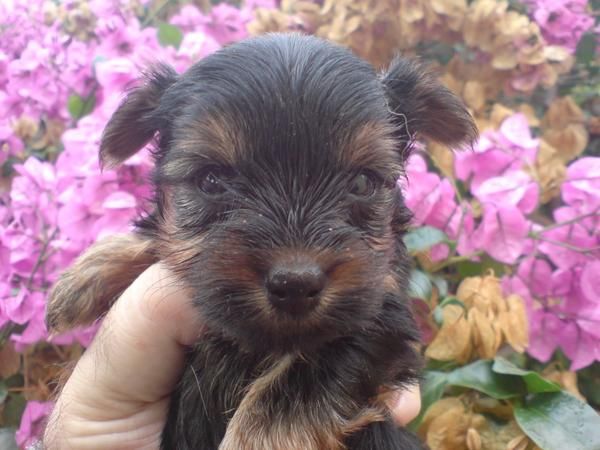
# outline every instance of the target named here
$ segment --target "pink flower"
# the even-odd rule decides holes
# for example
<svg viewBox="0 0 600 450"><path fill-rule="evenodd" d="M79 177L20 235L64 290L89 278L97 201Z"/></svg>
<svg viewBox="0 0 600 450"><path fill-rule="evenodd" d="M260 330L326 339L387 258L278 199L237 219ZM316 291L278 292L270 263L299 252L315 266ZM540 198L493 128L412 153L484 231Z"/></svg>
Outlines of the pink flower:
<svg viewBox="0 0 600 450"><path fill-rule="evenodd" d="M574 0L526 0L533 12L533 17L540 27L543 35L547 42L551 44L564 46L572 53L574 53L578 43L584 33L594 26L594 18L586 13L586 2Z"/></svg>
<svg viewBox="0 0 600 450"><path fill-rule="evenodd" d="M533 150L537 148L539 141L531 136L531 132L527 118L523 113L516 113L505 119L502 123L499 130L500 135L509 143L520 148Z"/></svg>
<svg viewBox="0 0 600 450"><path fill-rule="evenodd" d="M560 342L560 346L571 361L570 370L575 371L579 370L591 364L595 361L600 360L600 339L583 331L577 322L569 322L567 326L559 332Z"/></svg>
<svg viewBox="0 0 600 450"><path fill-rule="evenodd" d="M407 175L409 179L405 195L405 200L406 206L414 213L414 222L417 224L423 224L439 200L441 195L441 181L438 175L428 172L414 172Z"/></svg>
<svg viewBox="0 0 600 450"><path fill-rule="evenodd" d="M537 183L533 181L531 177L524 172L520 171L513 171L505 174L501 176L489 178L473 189L474 196L483 204L490 204L498 207L504 205L515 205L525 214L530 213L537 207L539 195L539 189Z"/></svg>
<svg viewBox="0 0 600 450"><path fill-rule="evenodd" d="M457 252L461 255L468 255L480 250L479 244L480 244L478 237L474 235L475 229L475 223L472 212L464 206L466 212L461 214L460 223L461 225L458 231Z"/></svg>
<svg viewBox="0 0 600 450"><path fill-rule="evenodd" d="M10 249L4 241L6 238L3 237L4 233L4 228L0 224L0 280L7 279L9 273L10 261Z"/></svg>
<svg viewBox="0 0 600 450"><path fill-rule="evenodd" d="M278 1L276 0L246 0L244 3L245 7L251 9L259 8L272 9L277 7L278 5Z"/></svg>
<svg viewBox="0 0 600 450"><path fill-rule="evenodd" d="M122 92L138 79L139 75L139 70L129 58L119 57L98 61L94 66L96 79L101 86L115 92Z"/></svg>
<svg viewBox="0 0 600 450"><path fill-rule="evenodd" d="M426 224L433 226L442 230L453 237L455 236L460 218L461 212L455 200L455 192L453 187L448 179L442 179L437 188L439 193L437 201L425 220Z"/></svg>
<svg viewBox="0 0 600 450"><path fill-rule="evenodd" d="M531 93L542 81L546 75L543 65L539 65L535 66L529 66L520 70L506 82L505 87L506 92L512 95L527 93Z"/></svg>
<svg viewBox="0 0 600 450"><path fill-rule="evenodd" d="M199 32L191 32L185 35L178 50L177 56L183 59L183 63L187 66L196 61L216 51L221 48L221 45L211 36L207 34ZM182 71L185 67L181 67Z"/></svg>
<svg viewBox="0 0 600 450"><path fill-rule="evenodd" d="M514 263L523 252L526 238L530 229L530 225L522 213L517 207L511 206L504 206L500 207L486 207L481 224L473 235L473 239L478 247L483 249L491 256L498 261L510 264Z"/></svg>
<svg viewBox="0 0 600 450"><path fill-rule="evenodd" d="M194 6L190 5L183 6L177 15L172 17L170 22L179 27L182 31L195 33L197 36L199 31L210 38L210 41L216 42L219 46L240 40L248 36L247 25L253 18L253 9L275 3L271 0L255 0L248 2L244 2L244 7L238 8L225 2L216 4L207 15ZM214 48L213 44L209 44L210 47Z"/></svg>
<svg viewBox="0 0 600 450"><path fill-rule="evenodd" d="M253 17L251 10L246 8L239 9L227 3L219 3L212 8L209 14L209 19L203 27L203 31L215 39L221 45L237 41L249 36L246 27Z"/></svg>
<svg viewBox="0 0 600 450"><path fill-rule="evenodd" d="M590 302L596 303L599 308L600 306L600 261L590 261L586 263L580 277L580 285L582 293L586 299ZM600 324L598 328L600 331Z"/></svg>
<svg viewBox="0 0 600 450"><path fill-rule="evenodd" d="M137 200L130 193L119 191L118 187L117 172L108 171L101 174L90 176L64 191L59 198L61 205L58 212L58 219L57 223L62 233L66 235L71 239L87 245L105 234L125 231L137 211Z"/></svg>
<svg viewBox="0 0 600 450"><path fill-rule="evenodd" d="M210 18L194 5L190 4L187 4L182 6L176 14L171 17L170 23L178 27L186 35L189 33L197 32L198 30L202 30L205 25L209 22Z"/></svg>
<svg viewBox="0 0 600 450"><path fill-rule="evenodd" d="M0 279L0 331L4 326L5 324L11 321L6 313L5 309L5 303L4 305L5 300L11 296L11 289L10 285L1 278Z"/></svg>
<svg viewBox="0 0 600 450"><path fill-rule="evenodd" d="M542 309L538 309L529 315L529 322L532 329L530 332L530 342L527 351L530 355L542 362L546 362L550 359L560 343L563 334L567 334L572 335L574 329L572 324L566 323L560 320L556 314Z"/></svg>
<svg viewBox="0 0 600 450"><path fill-rule="evenodd" d="M36 310L39 306L38 295L29 293L24 287L14 296L7 295L0 304L4 316L11 321L18 324L26 324L35 314Z"/></svg>
<svg viewBox="0 0 600 450"><path fill-rule="evenodd" d="M47 417L50 413L53 406L53 402L47 402L29 401L26 407L22 417L20 426L15 435L16 441L21 448L25 448L30 445L34 444L41 434Z"/></svg>
<svg viewBox="0 0 600 450"><path fill-rule="evenodd" d="M92 341L99 327L100 323L99 322L84 328L79 328L53 337L48 340L54 344L61 345L70 345L77 342L83 346L88 347Z"/></svg>
<svg viewBox="0 0 600 450"><path fill-rule="evenodd" d="M511 166L515 159L509 154L496 148L495 142L496 134L491 132L483 132L480 138L471 151L460 152L455 154L455 173L458 179L465 181L470 181L472 186L477 186L489 178L498 175L502 173Z"/></svg>
<svg viewBox="0 0 600 450"><path fill-rule="evenodd" d="M46 339L47 335L47 331L44 320L45 314L45 295L40 292L29 293L25 292L24 295L25 300L21 302L21 316L17 316L13 313L11 320L16 323L25 323L19 322L14 318L24 319L26 316L26 321L27 325L21 334L12 334L11 339L15 344L16 351L23 351L27 346ZM23 288L21 292L26 290Z"/></svg>
<svg viewBox="0 0 600 450"><path fill-rule="evenodd" d="M524 281L529 288L531 294L537 298L544 298L550 295L553 287L550 281L552 278L552 269L549 263L545 260L540 258L536 258L532 256L527 256L520 264L518 268L517 274L522 281Z"/></svg>
<svg viewBox="0 0 600 450"><path fill-rule="evenodd" d="M599 345L600 339L600 297L597 293L596 280L600 272L597 262L593 261L566 269L558 269L553 272L549 263L542 258L527 257L520 265L516 276L504 279L502 284L505 293L516 293L525 300L529 318L530 338L528 353L544 363L550 359L557 348L561 348L565 354L571 361L571 370L578 370L600 359Z"/></svg>
<svg viewBox="0 0 600 450"><path fill-rule="evenodd" d="M561 187L562 199L569 205L577 207L582 212L590 212L597 211L600 215L600 157L584 157L573 162L567 169L567 179Z"/></svg>
<svg viewBox="0 0 600 450"><path fill-rule="evenodd" d="M533 164L537 153L538 140L532 138L526 117L519 113L506 118L498 131L487 131L482 134L472 151L467 151L456 153L455 158L455 173L458 179L470 182L471 190L476 190L482 183L490 178L503 175L509 172L522 169L526 164Z"/></svg>
<svg viewBox="0 0 600 450"><path fill-rule="evenodd" d="M67 185L74 181L76 176L86 176L99 174L100 170L98 159L98 151L100 139L103 127L108 119L109 115L99 117L94 114L80 119L76 127L65 131L62 138L64 149L59 156L56 165L57 174L60 180L61 185ZM109 114L113 112L112 109Z"/></svg>
<svg viewBox="0 0 600 450"><path fill-rule="evenodd" d="M416 154L411 155L408 160L406 164L406 170L407 174L411 174L415 172L427 172L427 164L424 158L418 154L414 153Z"/></svg>
<svg viewBox="0 0 600 450"><path fill-rule="evenodd" d="M570 207L564 207L554 210L554 219L558 225L563 222L567 224L553 227L540 233L541 237L537 248L549 257L552 262L559 268L566 269L585 263L593 256L600 257L600 236L597 232L600 216L590 217L586 220L577 220L581 215L577 209Z"/></svg>
<svg viewBox="0 0 600 450"><path fill-rule="evenodd" d="M15 156L22 152L24 146L22 140L14 134L12 126L7 122L4 123L0 122L0 167L11 156ZM0 90L0 106L2 103L2 93ZM2 117L1 112L0 117Z"/></svg>

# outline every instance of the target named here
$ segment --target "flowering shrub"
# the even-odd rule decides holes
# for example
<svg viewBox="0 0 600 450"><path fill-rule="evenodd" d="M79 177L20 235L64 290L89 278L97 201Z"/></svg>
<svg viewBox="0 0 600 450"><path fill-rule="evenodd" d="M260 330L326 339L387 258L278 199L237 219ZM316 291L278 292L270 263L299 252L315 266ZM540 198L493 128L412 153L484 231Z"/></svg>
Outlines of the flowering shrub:
<svg viewBox="0 0 600 450"><path fill-rule="evenodd" d="M600 170L597 89L599 85L594 31L599 29L585 1L524 0L521 4L490 0L341 1L249 0L239 5L223 3L202 8L181 1L167 8L165 2L83 0L32 2L11 0L0 3L0 427L19 427L15 440L23 448L36 437L51 404L47 402L61 364L78 357L94 335L94 327L49 337L43 321L46 292L64 269L97 238L127 229L148 196L149 157L142 151L117 170L99 172L97 153L101 130L129 87L150 61L163 60L182 72L196 60L251 33L288 30L309 32L343 43L378 67L386 64L396 50L423 55L436 64L445 83L465 100L481 128L481 137L473 148L455 154L430 142L416 148L401 182L415 225L404 240L415 261L410 287L424 335L424 353L428 362L423 389L424 413L412 424L433 450L466 448L555 449L600 447L597 418L590 408L564 390L598 408L600 401L594 379L600 365ZM539 429L539 414L566 425L554 435ZM580 432L589 433L584 440L568 427L576 415Z"/></svg>

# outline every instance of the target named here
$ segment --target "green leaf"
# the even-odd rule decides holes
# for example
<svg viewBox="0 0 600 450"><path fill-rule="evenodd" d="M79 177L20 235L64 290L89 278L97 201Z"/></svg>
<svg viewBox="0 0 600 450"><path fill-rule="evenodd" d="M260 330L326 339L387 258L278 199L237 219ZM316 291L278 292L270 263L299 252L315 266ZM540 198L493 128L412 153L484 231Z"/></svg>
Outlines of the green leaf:
<svg viewBox="0 0 600 450"><path fill-rule="evenodd" d="M462 261L455 266L461 278L483 275L491 269L493 270L496 276L500 277L507 271L503 264L485 254L480 257L480 261Z"/></svg>
<svg viewBox="0 0 600 450"><path fill-rule="evenodd" d="M4 404L3 417L3 423L6 425L17 427L20 425L21 418L24 410L26 406L26 401L24 397L20 394L10 394Z"/></svg>
<svg viewBox="0 0 600 450"><path fill-rule="evenodd" d="M443 308L448 305L454 304L460 306L464 310L466 315L467 310L464 303L457 298L450 296L452 297L447 297L437 306L435 308L433 312L433 317L437 326L441 327L443 323Z"/></svg>
<svg viewBox="0 0 600 450"><path fill-rule="evenodd" d="M403 236L404 243L409 253L417 253L428 249L435 245L448 240L446 235L439 229L429 226L425 226L412 230Z"/></svg>
<svg viewBox="0 0 600 450"><path fill-rule="evenodd" d="M467 310L464 304L461 300L456 297L452 296L448 297L444 298L440 304L439 305L440 307L444 307L448 305L456 305L461 307L465 312L466 314Z"/></svg>
<svg viewBox="0 0 600 450"><path fill-rule="evenodd" d="M422 384L421 385L421 409L419 415L410 423L409 428L413 431L417 429L429 407L441 398L447 383L447 373L438 371L425 371Z"/></svg>
<svg viewBox="0 0 600 450"><path fill-rule="evenodd" d="M4 380L0 380L0 404L2 404L5 400L7 398L8 392L8 388L5 383Z"/></svg>
<svg viewBox="0 0 600 450"><path fill-rule="evenodd" d="M476 276L482 274L481 263L473 261L462 261L455 265L457 271L461 279L469 277Z"/></svg>
<svg viewBox="0 0 600 450"><path fill-rule="evenodd" d="M15 438L16 429L12 428L0 428L0 449L5 450L20 450L16 443Z"/></svg>
<svg viewBox="0 0 600 450"><path fill-rule="evenodd" d="M432 283L427 274L419 270L415 269L411 271L409 282L409 295L413 298L418 298L427 300L430 298L432 289Z"/></svg>
<svg viewBox="0 0 600 450"><path fill-rule="evenodd" d="M546 450L600 450L600 417L591 407L565 392L534 394L522 404L516 405L514 411L516 420L521 429L540 447Z"/></svg>
<svg viewBox="0 0 600 450"><path fill-rule="evenodd" d="M596 52L597 41L594 33L586 33L580 40L577 46L575 56L576 54L576 62L581 63L588 64L594 61Z"/></svg>
<svg viewBox="0 0 600 450"><path fill-rule="evenodd" d="M178 27L171 24L165 22L161 22L158 27L158 39L161 45L166 47L170 45L178 49L182 41L183 37L183 33Z"/></svg>
<svg viewBox="0 0 600 450"><path fill-rule="evenodd" d="M496 357L493 364L492 369L495 373L518 376L522 378L525 383L528 392L531 393L554 392L561 392L561 387L557 384L545 379L536 372L521 369L504 358L500 357Z"/></svg>
<svg viewBox="0 0 600 450"><path fill-rule="evenodd" d="M19 388L24 386L24 379L22 374L18 373L16 374L3 380L8 388Z"/></svg>
<svg viewBox="0 0 600 450"><path fill-rule="evenodd" d="M578 383L580 391L586 398L588 402L600 410L600 362L596 362L588 367L577 372Z"/></svg>
<svg viewBox="0 0 600 450"><path fill-rule="evenodd" d="M478 360L478 361L450 372L448 376L448 384L473 389L482 392L491 397L498 399L506 399L521 396L526 392L524 383L521 379L496 373L492 369L492 361L486 360Z"/></svg>
<svg viewBox="0 0 600 450"><path fill-rule="evenodd" d="M69 112L71 116L74 120L78 120L86 115L90 114L93 110L95 105L95 95L92 94L88 97L84 99L80 96L76 94L71 94L68 99L67 107Z"/></svg>
<svg viewBox="0 0 600 450"><path fill-rule="evenodd" d="M443 298L447 296L448 294L448 283L446 279L440 276L434 275L430 275L430 278L436 288L438 292L440 297Z"/></svg>
<svg viewBox="0 0 600 450"><path fill-rule="evenodd" d="M441 361L432 359L428 359L426 363L426 370L431 371L439 371L448 372L455 369L459 367L457 362L452 360L450 361Z"/></svg>

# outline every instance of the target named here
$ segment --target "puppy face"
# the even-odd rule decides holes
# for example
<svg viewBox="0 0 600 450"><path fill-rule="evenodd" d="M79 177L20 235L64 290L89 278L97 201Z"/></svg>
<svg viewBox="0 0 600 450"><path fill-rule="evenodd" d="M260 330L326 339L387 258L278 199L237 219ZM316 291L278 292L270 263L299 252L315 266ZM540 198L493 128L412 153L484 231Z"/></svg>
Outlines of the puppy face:
<svg viewBox="0 0 600 450"><path fill-rule="evenodd" d="M140 222L140 228L157 240L160 255L194 292L194 301L210 326L252 348L305 348L370 326L387 293L403 299L409 260L399 239L410 217L396 183L414 134L421 133L452 145L472 139L475 132L468 113L456 99L416 64L399 59L386 75L379 78L370 65L341 48L315 38L290 35L271 35L238 43L202 60L180 77L163 66L150 75L146 84L130 94L108 125L100 152L105 163L121 162L158 133L156 156L156 210Z"/></svg>

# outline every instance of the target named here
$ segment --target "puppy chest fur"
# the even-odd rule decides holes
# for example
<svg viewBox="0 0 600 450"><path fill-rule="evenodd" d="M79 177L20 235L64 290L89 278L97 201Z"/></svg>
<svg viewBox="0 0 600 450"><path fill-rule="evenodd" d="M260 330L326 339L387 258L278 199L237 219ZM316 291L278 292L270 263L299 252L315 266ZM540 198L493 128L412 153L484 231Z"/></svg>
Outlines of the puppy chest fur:
<svg viewBox="0 0 600 450"><path fill-rule="evenodd" d="M166 67L156 67L141 86L131 92L106 127L100 154L105 164L118 164L156 137L154 210L139 220L136 233L127 238L137 250L134 267L141 270L159 259L168 265L193 294L192 300L205 321L207 333L189 353L189 364L173 397L163 440L164 449L372 449L419 448L415 437L393 425L379 397L380 392L416 381L420 361L413 348L418 338L406 295L409 259L400 239L410 217L396 183L415 136L425 136L452 146L470 142L477 133L465 107L417 63L398 58L381 76L351 52L311 36L269 35L230 46L200 61L181 76ZM121 292L102 296L96 280L109 283L114 274L99 245L62 277L51 297L47 318L57 328L93 321ZM119 287L134 279L138 270L119 271ZM81 267L87 269L82 278L96 276L95 284L81 278Z"/></svg>

